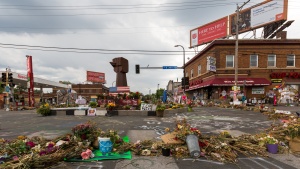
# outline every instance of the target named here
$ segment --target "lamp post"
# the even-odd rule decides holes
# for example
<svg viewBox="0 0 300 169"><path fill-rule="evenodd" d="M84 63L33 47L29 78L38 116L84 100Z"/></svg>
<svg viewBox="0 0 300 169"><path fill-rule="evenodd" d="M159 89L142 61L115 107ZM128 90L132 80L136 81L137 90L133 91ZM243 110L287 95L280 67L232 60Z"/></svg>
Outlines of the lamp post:
<svg viewBox="0 0 300 169"><path fill-rule="evenodd" d="M183 85L184 83L183 88L184 94L185 92L185 83L186 85L185 80L185 50L183 46L181 45L176 45L173 47L181 47L183 50Z"/></svg>

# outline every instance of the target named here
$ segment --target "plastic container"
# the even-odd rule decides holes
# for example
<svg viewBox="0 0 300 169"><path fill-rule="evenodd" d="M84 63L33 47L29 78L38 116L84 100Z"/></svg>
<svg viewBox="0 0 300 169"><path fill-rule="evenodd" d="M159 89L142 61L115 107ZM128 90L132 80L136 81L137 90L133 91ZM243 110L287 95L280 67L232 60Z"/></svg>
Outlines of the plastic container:
<svg viewBox="0 0 300 169"><path fill-rule="evenodd" d="M188 135L186 139L186 141L190 155L192 158L196 158L200 157L200 149L198 139L199 138L195 135Z"/></svg>
<svg viewBox="0 0 300 169"><path fill-rule="evenodd" d="M106 153L110 153L112 150L113 145L110 139L111 138L104 138L98 137L99 145L99 149L104 156Z"/></svg>

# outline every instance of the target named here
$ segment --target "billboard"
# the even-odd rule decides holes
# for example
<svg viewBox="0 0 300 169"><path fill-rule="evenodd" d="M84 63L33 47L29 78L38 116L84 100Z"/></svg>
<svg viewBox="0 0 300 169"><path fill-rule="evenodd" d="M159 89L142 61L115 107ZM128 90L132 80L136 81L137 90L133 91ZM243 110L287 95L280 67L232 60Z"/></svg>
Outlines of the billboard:
<svg viewBox="0 0 300 169"><path fill-rule="evenodd" d="M100 72L87 71L87 81L93 82L96 83L105 83L105 74Z"/></svg>
<svg viewBox="0 0 300 169"><path fill-rule="evenodd" d="M239 33L241 33L255 29L259 28L271 23L284 20L287 20L287 14L288 0L268 0L254 6L241 11L240 10L239 21ZM236 34L236 13L229 15L230 29L230 34Z"/></svg>
<svg viewBox="0 0 300 169"><path fill-rule="evenodd" d="M227 16L197 28L190 31L190 47L198 46L212 41L219 38L223 38L227 36L227 28L228 22L228 18Z"/></svg>

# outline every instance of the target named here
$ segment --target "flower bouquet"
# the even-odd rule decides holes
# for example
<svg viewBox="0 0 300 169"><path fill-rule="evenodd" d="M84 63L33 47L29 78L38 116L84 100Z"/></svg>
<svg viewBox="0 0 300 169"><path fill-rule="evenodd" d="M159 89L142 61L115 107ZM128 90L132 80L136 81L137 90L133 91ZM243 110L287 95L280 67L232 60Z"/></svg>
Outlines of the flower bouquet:
<svg viewBox="0 0 300 169"><path fill-rule="evenodd" d="M108 103L106 107L108 111L109 110L113 110L116 106L116 104L112 102L111 102L109 103Z"/></svg>
<svg viewBox="0 0 300 169"><path fill-rule="evenodd" d="M88 122L80 124L77 125L72 128L72 133L73 131L74 136L82 141L86 140L93 141L96 137L97 128L95 123L90 121L88 121Z"/></svg>
<svg viewBox="0 0 300 169"><path fill-rule="evenodd" d="M185 118L184 119L176 120L176 127L174 131L175 133L176 131L176 135L175 139L179 139L185 142L188 135L194 135L198 137L202 136L201 135L201 131L196 128L191 127L190 125Z"/></svg>
<svg viewBox="0 0 300 169"><path fill-rule="evenodd" d="M48 103L44 103L37 109L37 113L42 115L44 116L48 116L51 114L50 105Z"/></svg>

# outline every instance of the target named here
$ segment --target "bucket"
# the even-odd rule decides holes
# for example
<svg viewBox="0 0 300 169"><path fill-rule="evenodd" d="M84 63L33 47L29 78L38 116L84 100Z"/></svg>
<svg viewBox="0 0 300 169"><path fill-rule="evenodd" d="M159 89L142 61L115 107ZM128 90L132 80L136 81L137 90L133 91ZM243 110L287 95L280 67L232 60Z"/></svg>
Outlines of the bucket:
<svg viewBox="0 0 300 169"><path fill-rule="evenodd" d="M186 139L186 141L190 155L193 158L198 158L200 155L200 149L198 139L199 138L195 135L188 135Z"/></svg>
<svg viewBox="0 0 300 169"><path fill-rule="evenodd" d="M278 144L267 144L267 148L268 152L273 153L271 154L276 154L278 150Z"/></svg>
<svg viewBox="0 0 300 169"><path fill-rule="evenodd" d="M110 153L112 150L113 145L110 139L111 138L104 138L98 137L99 145L99 149L102 153L104 156L106 153Z"/></svg>

